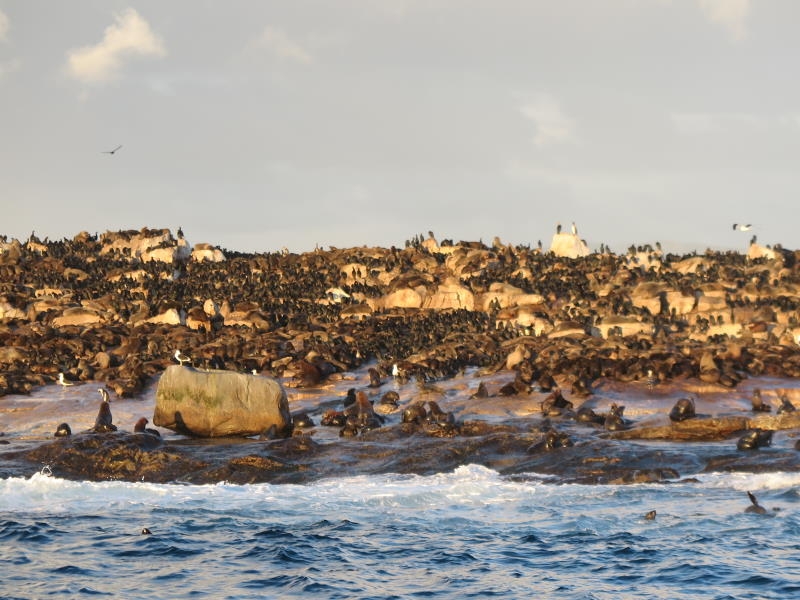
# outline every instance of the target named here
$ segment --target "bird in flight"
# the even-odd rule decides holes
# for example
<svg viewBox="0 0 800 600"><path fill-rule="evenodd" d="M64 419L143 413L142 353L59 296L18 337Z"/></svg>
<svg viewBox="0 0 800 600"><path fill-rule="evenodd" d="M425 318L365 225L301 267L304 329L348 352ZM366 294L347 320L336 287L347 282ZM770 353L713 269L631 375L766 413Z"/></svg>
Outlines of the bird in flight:
<svg viewBox="0 0 800 600"><path fill-rule="evenodd" d="M733 230L746 231L750 230L753 226L750 224L742 225L744 224L734 224L733 226Z"/></svg>
<svg viewBox="0 0 800 600"><path fill-rule="evenodd" d="M112 150L108 151L104 151L101 153L105 153L113 155L114 154L120 149L122 148L122 145L118 145L117 147Z"/></svg>

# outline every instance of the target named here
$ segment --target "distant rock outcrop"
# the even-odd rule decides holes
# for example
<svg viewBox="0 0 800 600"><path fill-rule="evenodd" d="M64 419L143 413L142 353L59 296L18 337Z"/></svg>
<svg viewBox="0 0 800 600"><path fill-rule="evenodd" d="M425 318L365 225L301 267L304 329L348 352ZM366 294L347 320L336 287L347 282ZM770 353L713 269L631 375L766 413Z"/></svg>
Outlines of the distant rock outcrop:
<svg viewBox="0 0 800 600"><path fill-rule="evenodd" d="M262 433L273 426L280 433L292 427L286 392L275 379L228 371L203 371L175 365L167 368L158 384L153 421L155 425L181 433L198 437L252 436Z"/></svg>
<svg viewBox="0 0 800 600"><path fill-rule="evenodd" d="M553 236L550 248L550 252L559 257L574 258L589 256L590 252L585 242L579 238L577 234L565 233L557 233Z"/></svg>

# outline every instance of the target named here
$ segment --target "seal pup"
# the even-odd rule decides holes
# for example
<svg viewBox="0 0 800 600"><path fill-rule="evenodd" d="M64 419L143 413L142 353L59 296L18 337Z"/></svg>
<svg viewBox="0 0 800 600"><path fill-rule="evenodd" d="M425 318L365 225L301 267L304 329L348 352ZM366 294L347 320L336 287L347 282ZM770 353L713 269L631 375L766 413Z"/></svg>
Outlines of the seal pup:
<svg viewBox="0 0 800 600"><path fill-rule="evenodd" d="M772 441L773 431L769 430L754 429L745 434L737 441L737 450L754 450L764 446L770 446Z"/></svg>
<svg viewBox="0 0 800 600"><path fill-rule="evenodd" d="M173 356L178 362L181 367L186 363L191 364L191 360L192 359L181 353L180 349L176 349Z"/></svg>
<svg viewBox="0 0 800 600"><path fill-rule="evenodd" d="M55 437L67 437L71 436L71 429L68 423L62 423L58 425L58 426L54 434Z"/></svg>
<svg viewBox="0 0 800 600"><path fill-rule="evenodd" d="M750 500L751 504L746 508L744 512L748 513L761 514L767 514L767 509L759 504L757 499L752 492L748 491L747 494Z"/></svg>
<svg viewBox="0 0 800 600"><path fill-rule="evenodd" d="M108 392L104 388L99 388L98 391L100 392L102 399L97 417L93 429L94 432L101 433L116 431L117 427L112 422L112 417Z"/></svg>
<svg viewBox="0 0 800 600"><path fill-rule="evenodd" d="M694 400L690 398L684 398L678 400L670 412L669 415L670 420L674 422L678 422L693 418L696 416Z"/></svg>
<svg viewBox="0 0 800 600"><path fill-rule="evenodd" d="M753 412L770 412L772 407L764 402L761 396L761 391L759 388L755 388L751 400Z"/></svg>
<svg viewBox="0 0 800 600"><path fill-rule="evenodd" d="M134 433L144 433L158 437L161 437L159 432L157 430L150 428L145 428L148 423L148 418L143 417L138 420L134 426Z"/></svg>

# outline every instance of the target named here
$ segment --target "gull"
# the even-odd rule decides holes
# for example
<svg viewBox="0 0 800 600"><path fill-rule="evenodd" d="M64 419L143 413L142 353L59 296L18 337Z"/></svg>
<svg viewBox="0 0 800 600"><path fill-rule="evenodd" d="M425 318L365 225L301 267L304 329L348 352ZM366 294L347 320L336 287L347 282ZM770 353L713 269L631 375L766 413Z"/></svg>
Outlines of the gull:
<svg viewBox="0 0 800 600"><path fill-rule="evenodd" d="M64 373L60 372L58 377L58 381L57 381L62 387L66 387L75 385L74 383L69 381L65 380Z"/></svg>
<svg viewBox="0 0 800 600"><path fill-rule="evenodd" d="M102 151L102 153L106 153L112 155L114 155L118 150L122 148L122 145L118 145L117 147L112 150L108 151Z"/></svg>
<svg viewBox="0 0 800 600"><path fill-rule="evenodd" d="M742 225L744 224L733 224L733 229L734 231L738 230L743 232L748 231L752 228L751 224Z"/></svg>
<svg viewBox="0 0 800 600"><path fill-rule="evenodd" d="M173 356L178 361L181 366L183 366L184 362L191 363L191 358L187 357L188 356L183 355L179 349L176 349Z"/></svg>

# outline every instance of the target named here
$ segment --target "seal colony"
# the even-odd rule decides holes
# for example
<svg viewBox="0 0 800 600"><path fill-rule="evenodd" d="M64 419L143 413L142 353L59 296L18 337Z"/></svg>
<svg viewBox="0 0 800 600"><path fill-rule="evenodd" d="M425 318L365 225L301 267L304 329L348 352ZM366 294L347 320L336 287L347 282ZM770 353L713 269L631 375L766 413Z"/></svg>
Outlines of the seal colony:
<svg viewBox="0 0 800 600"><path fill-rule="evenodd" d="M199 243L191 249L185 237L161 228L77 235L71 240L0 241L0 394L25 394L42 385L99 382L120 397L135 397L169 365L256 373L280 378L296 389L319 389L369 367L363 387L353 390L354 401L340 407L332 397L318 414L347 440L387 439L398 433L442 439L504 431L527 458L513 468L543 467L540 457L555 452L580 452L572 426L603 431L609 441L642 438L671 439L716 439L744 434L742 449L765 447L769 432L800 427L790 398L781 397L772 416L763 391L746 406L753 415L709 422L695 407L695 398L680 399L664 427L641 427L614 402L605 412L594 412L591 399L599 387L613 383L641 385L643 396L689 381L697 390L733 390L749 377L800 378L800 268L796 251L751 245L746 255L733 252L673 255L647 245L630 247L626 253L590 252L574 233L556 232L550 251L501 243L437 241L431 233L408 240L403 248L333 248L300 254L287 252L242 254ZM464 396L474 403L527 402L538 405L536 424L479 425L463 422L429 395L437 385L464 374L496 375L509 381L493 390L484 382ZM265 443L286 445L282 454L270 455L270 471L287 462L290 448L314 449L306 413L294 440L264 432ZM235 457L234 461L216 474L267 463ZM401 385L404 397L388 395L380 386ZM148 448L161 448L162 441L151 433ZM73 443L77 436L60 434L59 444ZM101 429L110 429L110 418L98 416ZM140 440L118 431L121 439Z"/></svg>

